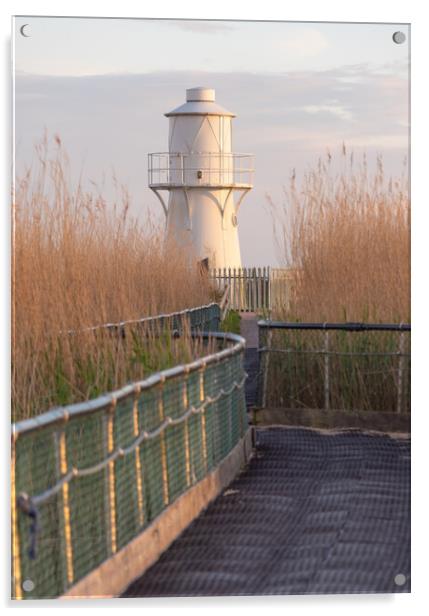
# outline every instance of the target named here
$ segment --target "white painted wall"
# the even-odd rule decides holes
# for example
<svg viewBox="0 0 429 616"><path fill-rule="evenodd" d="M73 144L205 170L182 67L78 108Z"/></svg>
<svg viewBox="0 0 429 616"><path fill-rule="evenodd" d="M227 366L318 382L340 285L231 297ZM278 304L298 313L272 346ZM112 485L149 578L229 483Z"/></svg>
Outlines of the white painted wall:
<svg viewBox="0 0 429 616"><path fill-rule="evenodd" d="M195 88L187 91L187 102L166 115L169 119L170 182L174 183L183 181L188 188L170 188L166 228L167 237L173 237L179 244L192 247L197 259L209 258L211 267L241 267L241 262L234 191L231 187L233 181L232 164L232 120L233 114L216 103L214 90L206 88ZM207 188L202 185L207 182L220 188ZM181 158L175 154L184 155L185 164L183 172ZM202 170L202 177L198 179L198 170Z"/></svg>

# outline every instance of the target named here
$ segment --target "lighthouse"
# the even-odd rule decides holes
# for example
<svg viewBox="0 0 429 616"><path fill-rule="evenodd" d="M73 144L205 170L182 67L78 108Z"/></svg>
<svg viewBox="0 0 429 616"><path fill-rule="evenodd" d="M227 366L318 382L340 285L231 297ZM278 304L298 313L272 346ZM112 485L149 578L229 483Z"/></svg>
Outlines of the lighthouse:
<svg viewBox="0 0 429 616"><path fill-rule="evenodd" d="M236 115L216 103L214 89L203 87L186 89L186 102L164 115L169 118L168 152L150 153L148 157L148 185L159 199L166 217L166 240L172 239L177 245L189 249L196 260L208 259L209 268L241 268L241 259L238 232L238 212L244 197L253 185L254 157L250 154L235 153L232 149L232 120Z"/></svg>

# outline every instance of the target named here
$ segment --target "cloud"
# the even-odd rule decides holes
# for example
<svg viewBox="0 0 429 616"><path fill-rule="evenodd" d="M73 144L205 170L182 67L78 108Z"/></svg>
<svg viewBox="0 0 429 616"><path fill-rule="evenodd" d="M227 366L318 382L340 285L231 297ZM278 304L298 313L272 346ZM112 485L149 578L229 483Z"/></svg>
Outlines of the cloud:
<svg viewBox="0 0 429 616"><path fill-rule="evenodd" d="M320 105L307 105L302 108L306 113L315 114L320 114L329 113L342 120L348 121L353 119L353 114L348 110L341 105L329 104L324 104Z"/></svg>
<svg viewBox="0 0 429 616"><path fill-rule="evenodd" d="M317 29L306 28L306 29L300 29L290 34L276 44L277 49L277 53L283 53L294 57L295 58L303 58L316 57L329 47L328 39Z"/></svg>
<svg viewBox="0 0 429 616"><path fill-rule="evenodd" d="M207 34L216 34L220 32L233 31L234 29L233 22L225 20L226 21L218 20L181 20L166 20L164 23L169 26L196 33Z"/></svg>

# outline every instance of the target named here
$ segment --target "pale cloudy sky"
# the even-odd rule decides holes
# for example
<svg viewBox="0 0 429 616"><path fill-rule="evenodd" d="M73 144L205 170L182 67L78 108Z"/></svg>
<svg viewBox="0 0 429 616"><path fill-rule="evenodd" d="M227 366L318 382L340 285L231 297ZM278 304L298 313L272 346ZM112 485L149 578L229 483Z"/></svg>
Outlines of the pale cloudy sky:
<svg viewBox="0 0 429 616"><path fill-rule="evenodd" d="M84 175L97 182L113 168L119 180L130 188L134 212L143 215L149 210L161 216L158 200L146 186L147 152L167 150L168 121L163 114L184 102L186 88L202 85L215 88L217 102L238 114L233 127L234 151L256 153L255 187L245 198L239 215L239 232L244 265L276 264L271 220L267 211L267 192L277 202L282 200L282 190L292 169L296 169L298 177L330 149L337 152L343 142L358 155L365 150L371 160L381 152L388 173L399 173L408 150L408 97L409 29L407 25L215 21L149 20L17 17L15 21L15 104L16 164L18 174L31 163L34 144L42 137L44 130L61 136L76 174L83 168ZM398 29L408 36L405 44L395 45L391 36ZM27 37L21 37L18 29L26 23Z"/></svg>

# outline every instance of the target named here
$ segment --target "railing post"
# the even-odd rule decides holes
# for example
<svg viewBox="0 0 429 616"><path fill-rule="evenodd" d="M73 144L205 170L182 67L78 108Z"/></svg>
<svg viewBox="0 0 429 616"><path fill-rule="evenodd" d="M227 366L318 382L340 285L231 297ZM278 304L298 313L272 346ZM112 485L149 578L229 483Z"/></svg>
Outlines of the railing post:
<svg viewBox="0 0 429 616"><path fill-rule="evenodd" d="M233 277L231 282L232 288L230 295L232 299L231 306L231 308L235 310L237 309L236 294L236 275L237 270L234 266L233 271Z"/></svg>
<svg viewBox="0 0 429 616"><path fill-rule="evenodd" d="M234 436L233 424L234 404L233 405L234 397L234 390L228 395L228 399L226 402L228 410L228 416L229 438L229 451L231 451L234 445L234 440L233 436ZM232 376L234 379L234 371L232 371Z"/></svg>
<svg viewBox="0 0 429 616"><path fill-rule="evenodd" d="M115 482L115 462L113 460L108 463L108 494L110 526L111 553L115 554L117 550L116 515L116 505ZM114 400L108 410L107 423L107 449L109 456L114 450L114 417L116 406L116 400Z"/></svg>
<svg viewBox="0 0 429 616"><path fill-rule="evenodd" d="M265 265L262 269L262 281L261 279L262 287L262 291L261 306L263 309L265 315L265 310L267 301L266 299L267 295L265 287L266 286L265 279Z"/></svg>
<svg viewBox="0 0 429 616"><path fill-rule="evenodd" d="M403 378L404 356L403 357L404 349L404 340L405 342L404 334L401 330L399 340L399 355L398 370L398 374L397 411L398 414L401 414L402 410L403 386Z"/></svg>
<svg viewBox="0 0 429 616"><path fill-rule="evenodd" d="M232 278L233 280L232 270L231 272L231 267L229 267L228 270L228 279L227 286L228 284L230 288L231 282Z"/></svg>
<svg viewBox="0 0 429 616"><path fill-rule="evenodd" d="M165 434L165 430L163 430L160 435L161 455L162 475L163 491L163 495L164 505L168 506L169 502L169 495L168 474L167 455L166 451ZM159 387L158 410L159 419L161 425L165 418L163 398L163 388L164 380L161 380Z"/></svg>
<svg viewBox="0 0 429 616"><path fill-rule="evenodd" d="M200 414L201 418L202 447L203 458L205 470L207 471L207 439L206 428L205 407ZM199 396L200 404L204 403L205 399L205 393L204 380L206 365L204 362L202 366L199 371Z"/></svg>
<svg viewBox="0 0 429 616"><path fill-rule="evenodd" d="M73 557L73 549L71 527L70 505L69 492L69 485L67 482L62 485L62 513L64 529L65 548L67 583L70 587L74 580ZM59 469L60 478L66 475L68 471L66 434L64 428L60 433L57 438Z"/></svg>
<svg viewBox="0 0 429 616"><path fill-rule="evenodd" d="M16 487L16 446L17 434L13 432L12 434L11 449L11 514L12 536L12 583L14 590L14 599L20 600L23 598L22 591L20 548L18 519Z"/></svg>
<svg viewBox="0 0 429 616"><path fill-rule="evenodd" d="M262 358L260 358L260 365L262 369L262 389L260 397L261 403L261 408L266 408L267 394L268 381L269 367L269 363L270 357L269 357L272 339L272 329L268 327L268 333L265 332L267 328L263 328L263 336L259 335L259 339L264 343L262 347Z"/></svg>
<svg viewBox="0 0 429 616"><path fill-rule="evenodd" d="M136 484L137 494L137 499L139 522L141 528L144 524L144 506L143 495L142 474L140 454L140 446L137 446L135 453ZM140 432L139 427L139 418L138 405L140 393L140 386L137 385L135 389L135 396L133 406L133 428L134 436L137 438Z"/></svg>
<svg viewBox="0 0 429 616"><path fill-rule="evenodd" d="M185 459L185 463L186 485L189 487L191 484L192 475L191 477L191 468L190 445L189 430L188 419L185 420L184 427L184 439ZM186 371L183 383L182 400L183 411L186 412L188 408L188 371Z"/></svg>
<svg viewBox="0 0 429 616"><path fill-rule="evenodd" d="M330 405L330 374L329 370L330 366L329 357L329 331L325 329L324 342L324 403L324 409L329 411Z"/></svg>

